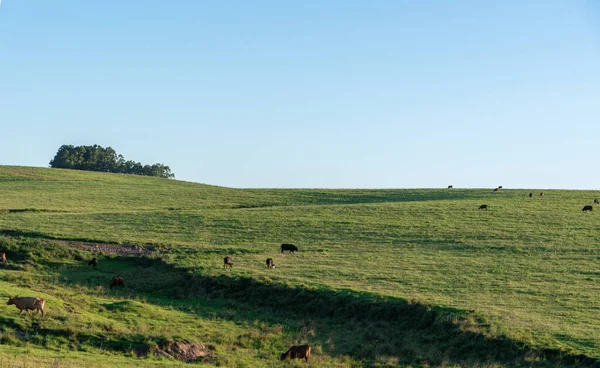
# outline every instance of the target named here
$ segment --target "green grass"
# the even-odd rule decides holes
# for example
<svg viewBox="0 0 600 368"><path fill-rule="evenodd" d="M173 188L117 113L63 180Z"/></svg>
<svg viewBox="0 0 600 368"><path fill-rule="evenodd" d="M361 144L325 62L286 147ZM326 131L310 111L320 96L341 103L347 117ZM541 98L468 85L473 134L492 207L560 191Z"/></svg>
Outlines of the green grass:
<svg viewBox="0 0 600 368"><path fill-rule="evenodd" d="M117 326L111 336L125 342L147 339L150 331L162 331L158 337L181 336L217 346L220 359L229 359L228 366L278 366L277 353L291 343L307 342L319 347L314 365L330 366L371 365L456 365L521 366L557 364L540 352L550 348L600 359L599 307L600 275L600 224L595 213L582 213L581 208L600 195L599 191L533 190L505 190L495 193L488 189L320 190L231 189L155 178L64 170L2 166L0 172L0 230L7 236L21 235L25 244L30 237L160 245L166 247L157 254L170 266L194 276L185 282L198 287L190 290L175 281L149 286L142 280L153 279L152 267L139 269L138 260L115 259L105 261L102 270L91 271L75 263L64 250L54 259L43 254L31 266L50 287L39 288L33 280L17 290L12 280L25 270L1 270L0 293L35 290L48 299L54 313L64 313L69 295L81 296L83 313L71 328L79 334L89 334L108 322ZM346 325L339 318L317 313L343 299L336 290L375 306L362 312L379 310L377 298L412 305L429 305L461 328L452 327L436 316L435 335L447 338L451 345L429 341L419 328L400 337L384 324L385 319L372 318ZM128 279L141 277L140 284L129 285L132 296L90 291L116 273L128 273ZM275 294L287 296L271 300L282 309L300 302L292 297L294 292L307 293L318 307L302 304L302 312L289 318L260 301ZM467 340L481 349L509 351L515 362L490 353L491 359L462 349L458 337L470 331L477 335ZM301 252L282 255L277 250L282 242L296 243ZM263 328L275 328L268 346L256 346ZM114 348L111 357L137 364L140 360ZM133 298L135 304L111 310L101 306ZM234 270L222 270L222 258L226 255L233 256ZM185 320L192 314L195 320L154 326L164 315L170 321ZM277 266L273 271L264 266L265 257L273 257ZM247 345L236 346L237 337L249 333ZM16 318L14 328L26 330L25 318ZM250 291L228 295L225 290L243 287ZM0 306L2 316L16 315L15 310ZM187 308L206 309L206 314L183 312ZM483 203L490 205L488 211L476 210ZM17 348L21 342L18 336L10 343ZM44 344L27 342L32 350ZM137 337L122 333L138 329ZM517 350L502 345L509 340ZM532 350L527 359L520 351ZM50 314L48 325L58 317ZM108 354L99 348L93 354ZM258 286L244 280L256 280Z"/></svg>

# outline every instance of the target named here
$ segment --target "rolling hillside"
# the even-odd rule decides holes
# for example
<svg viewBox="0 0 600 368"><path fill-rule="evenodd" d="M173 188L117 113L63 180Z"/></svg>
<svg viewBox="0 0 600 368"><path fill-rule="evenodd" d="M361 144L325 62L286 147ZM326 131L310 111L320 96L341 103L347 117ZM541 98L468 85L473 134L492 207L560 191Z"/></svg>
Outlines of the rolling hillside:
<svg viewBox="0 0 600 368"><path fill-rule="evenodd" d="M600 214L581 212L583 205L592 204L600 191L455 189L353 190L284 189L233 189L157 178L39 168L0 166L0 244L14 259L0 270L0 296L38 294L48 300L48 318L40 322L34 317L19 317L16 308L0 304L3 321L0 353L34 364L49 363L59 355L65 367L82 359L101 366L166 365L164 358L140 357L135 350L160 345L160 341L176 337L213 346L213 358L203 362L211 366L281 366L277 355L295 342L314 345L312 366L575 366L600 360ZM102 244L131 244L148 251L130 257L103 251ZM129 280L124 290L108 290L107 279L121 273ZM294 243L301 249L296 254L278 253L280 243ZM97 270L92 270L82 260L96 255L101 260ZM222 269L223 256L233 257L234 269ZM268 269L263 265L266 257L274 258L276 269ZM488 204L489 210L477 210L480 204Z"/></svg>

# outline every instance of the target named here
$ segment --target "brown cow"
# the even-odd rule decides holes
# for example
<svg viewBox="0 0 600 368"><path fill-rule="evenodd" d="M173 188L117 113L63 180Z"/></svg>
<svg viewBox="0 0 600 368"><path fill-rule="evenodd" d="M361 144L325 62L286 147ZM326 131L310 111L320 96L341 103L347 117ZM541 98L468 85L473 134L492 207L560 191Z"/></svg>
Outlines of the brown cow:
<svg viewBox="0 0 600 368"><path fill-rule="evenodd" d="M481 206L480 204L479 210L483 209L487 210L488 209L488 205L486 204L482 204Z"/></svg>
<svg viewBox="0 0 600 368"><path fill-rule="evenodd" d="M114 287L119 287L124 286L124 278L120 276L113 278L110 282L110 289L112 289Z"/></svg>
<svg viewBox="0 0 600 368"><path fill-rule="evenodd" d="M310 356L311 351L311 347L308 345L301 345L299 346L293 346L286 352L281 354L280 359L280 360L284 360L287 358L294 359L292 358L303 359L308 363Z"/></svg>
<svg viewBox="0 0 600 368"><path fill-rule="evenodd" d="M267 267L271 268L275 268L275 266L274 262L272 258L268 258L267 257L266 262Z"/></svg>
<svg viewBox="0 0 600 368"><path fill-rule="evenodd" d="M594 204L600 204L600 201L598 199L594 199Z"/></svg>
<svg viewBox="0 0 600 368"><path fill-rule="evenodd" d="M229 256L228 256L224 258L224 266L222 267L227 267L228 265L231 269L233 265L232 260Z"/></svg>
<svg viewBox="0 0 600 368"><path fill-rule="evenodd" d="M500 189L498 188L496 188L492 191L496 192Z"/></svg>
<svg viewBox="0 0 600 368"><path fill-rule="evenodd" d="M24 309L30 316L31 314L31 310L35 310L38 314L40 310L43 318L45 314L44 308L45 306L45 301L43 298L29 297L17 297L19 296L11 297L9 295L9 299L6 305L15 305L20 311L19 315L21 315Z"/></svg>
<svg viewBox="0 0 600 368"><path fill-rule="evenodd" d="M540 194L540 198L543 198L544 197L544 193L542 191Z"/></svg>
<svg viewBox="0 0 600 368"><path fill-rule="evenodd" d="M4 252L0 252L0 257L3 263L7 263L6 253Z"/></svg>

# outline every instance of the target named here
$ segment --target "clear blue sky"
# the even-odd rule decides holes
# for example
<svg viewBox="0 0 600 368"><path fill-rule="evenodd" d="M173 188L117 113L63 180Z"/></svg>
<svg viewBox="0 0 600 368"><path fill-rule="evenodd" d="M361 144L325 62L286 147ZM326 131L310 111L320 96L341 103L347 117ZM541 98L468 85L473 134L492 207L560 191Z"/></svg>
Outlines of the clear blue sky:
<svg viewBox="0 0 600 368"><path fill-rule="evenodd" d="M235 187L444 187L452 183L455 187L600 188L600 3L596 1L416 1L313 0L291 1L20 0L3 0L0 9L0 164L46 166L61 144L110 146L127 158L149 164L159 162L169 165L178 179Z"/></svg>

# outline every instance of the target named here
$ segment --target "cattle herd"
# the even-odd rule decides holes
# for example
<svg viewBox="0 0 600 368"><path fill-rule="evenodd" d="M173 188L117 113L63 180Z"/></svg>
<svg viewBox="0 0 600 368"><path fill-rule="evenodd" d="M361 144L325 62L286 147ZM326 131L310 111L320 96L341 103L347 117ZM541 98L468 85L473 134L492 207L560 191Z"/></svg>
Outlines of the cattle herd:
<svg viewBox="0 0 600 368"><path fill-rule="evenodd" d="M46 302L43 298L33 297L28 297L10 296L7 305L14 305L19 311L20 316L24 311L31 316L31 311L35 311L35 315L41 313L43 318L45 315L45 306ZM311 349L310 345L303 345L299 346L292 346L286 352L281 354L280 360L291 359L304 359L308 363L310 357ZM118 276L111 279L109 285L110 289L124 286L125 280L122 276ZM281 244L280 252L288 251L291 253L298 251L298 248L292 244ZM233 268L232 258L227 255L224 259L224 267ZM86 263L94 268L98 267L98 259L94 257ZM266 266L269 268L276 268L272 258L266 258ZM7 263L6 252L0 252L0 258L3 263Z"/></svg>
<svg viewBox="0 0 600 368"><path fill-rule="evenodd" d="M290 359L304 359L308 363L310 357L311 351L311 347L308 345L301 345L299 346L293 346L284 353L281 354L280 358L281 360ZM280 250L283 255L285 251L292 253L298 251L298 247L292 244L285 243L280 245ZM231 257L227 256L224 259L224 263L223 267L226 268L226 267L233 268L233 263ZM269 268L275 268L274 262L272 258L266 258L266 266Z"/></svg>
<svg viewBox="0 0 600 368"><path fill-rule="evenodd" d="M281 354L280 358L281 360L290 359L304 359L308 363L310 357L311 351L311 347L308 345L301 345L299 346L293 346L284 353ZM280 250L283 255L285 251L289 251L291 253L298 251L298 247L292 244L283 243L285 244L281 244ZM226 256L223 260L223 268L233 268L233 262L231 256ZM274 262L272 258L267 258L265 263L268 268L275 268ZM111 283L111 289L112 287L112 281Z"/></svg>
<svg viewBox="0 0 600 368"><path fill-rule="evenodd" d="M43 298L10 296L7 305L14 305L20 311L19 316L25 310L29 316L33 310L38 314L41 312L42 318L45 314L45 301ZM308 363L310 357L311 349L310 345L301 345L299 346L293 346L287 351L280 356L280 360L291 359L304 359ZM124 286L125 280L122 276L118 276L111 279L109 285L110 289ZM298 251L298 247L292 244L283 243L280 248L282 254L286 251L292 253ZM233 268L233 262L231 256L225 256L223 267ZM88 266L98 267L98 258L93 258L88 261ZM276 268L272 258L266 258L266 266L269 268ZM7 258L5 252L0 252L0 262L7 264ZM593 205L585 205L582 210L583 212L592 211ZM479 210L488 210L488 204L483 204L479 206ZM493 189L493 192L497 192L504 187L500 186ZM599 199L594 199L594 204L600 204ZM538 196L541 198L545 197L542 191ZM447 189L453 189L453 185L449 185ZM529 193L529 198L533 198L533 193Z"/></svg>
<svg viewBox="0 0 600 368"><path fill-rule="evenodd" d="M591 205L585 205L582 210L584 212L589 211L593 211L593 206ZM488 205L486 204L481 204L478 209L481 210L488 210ZM497 192L504 187L500 186L498 187L493 189L493 192ZM594 204L600 204L600 200L598 199L594 199ZM544 197L544 193L542 191L539 195L540 199ZM533 193L531 191L528 196L531 198L533 197ZM452 189L453 187L451 184L449 187L448 185L448 189Z"/></svg>

